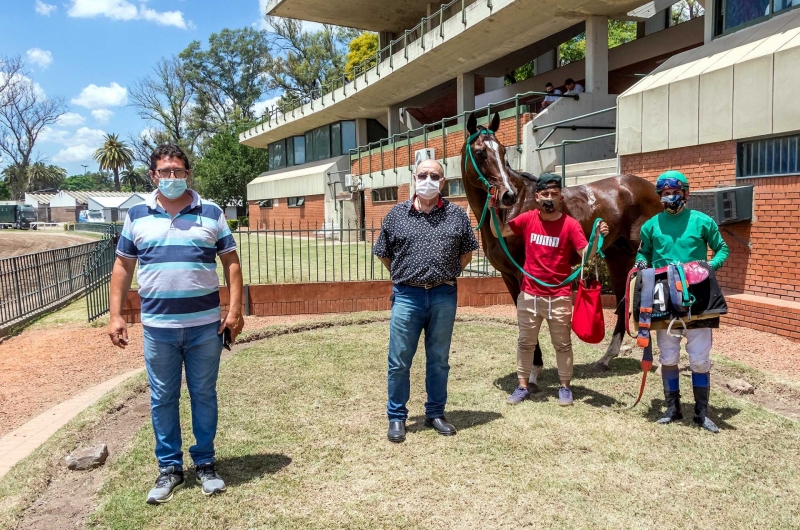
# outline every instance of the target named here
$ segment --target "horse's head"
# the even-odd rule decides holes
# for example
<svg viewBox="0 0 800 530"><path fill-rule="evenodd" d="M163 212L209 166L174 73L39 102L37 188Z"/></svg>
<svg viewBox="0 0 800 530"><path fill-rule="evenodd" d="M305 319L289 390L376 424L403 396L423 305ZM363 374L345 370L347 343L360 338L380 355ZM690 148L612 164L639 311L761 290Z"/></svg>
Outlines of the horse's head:
<svg viewBox="0 0 800 530"><path fill-rule="evenodd" d="M497 199L499 208L508 208L514 205L517 197L517 191L510 177L511 171L506 161L506 149L497 139L495 133L500 123L499 115L495 112L488 129L477 125L477 120L474 113L469 115L467 123L467 129L470 135L462 151L462 158L464 165L464 171L463 176L465 184L479 188L494 195Z"/></svg>

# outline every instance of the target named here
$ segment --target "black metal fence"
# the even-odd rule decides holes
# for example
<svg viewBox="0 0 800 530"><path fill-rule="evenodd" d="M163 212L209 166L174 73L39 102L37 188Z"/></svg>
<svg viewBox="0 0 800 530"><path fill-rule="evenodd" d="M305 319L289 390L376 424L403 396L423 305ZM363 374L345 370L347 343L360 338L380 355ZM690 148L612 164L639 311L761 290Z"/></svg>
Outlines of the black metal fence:
<svg viewBox="0 0 800 530"><path fill-rule="evenodd" d="M86 263L85 276L85 287L88 317L89 323L110 311L110 280L115 258L115 244L117 240L112 230L106 233L104 239L92 251Z"/></svg>
<svg viewBox="0 0 800 530"><path fill-rule="evenodd" d="M95 255L97 247L103 244L105 240L31 254L17 256L0 260L0 329L26 317L40 313L84 290L86 283L86 271L87 265Z"/></svg>
<svg viewBox="0 0 800 530"><path fill-rule="evenodd" d="M351 226L348 222L343 226L335 226L331 223L290 222L282 223L275 222L271 228L263 229L238 230L233 233L240 259L245 284L261 284L317 282L380 280L390 280L389 273L371 252L380 232L380 224L371 224L367 227ZM486 259L483 249L473 252L473 259L461 276L494 276L499 275ZM223 275L221 265L218 269L221 280Z"/></svg>

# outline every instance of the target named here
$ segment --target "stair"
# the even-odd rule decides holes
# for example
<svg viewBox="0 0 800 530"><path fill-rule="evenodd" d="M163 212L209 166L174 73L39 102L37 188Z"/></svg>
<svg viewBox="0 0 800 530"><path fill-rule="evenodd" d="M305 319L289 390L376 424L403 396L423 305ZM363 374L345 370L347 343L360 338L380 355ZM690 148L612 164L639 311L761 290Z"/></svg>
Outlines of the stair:
<svg viewBox="0 0 800 530"><path fill-rule="evenodd" d="M584 184L604 179L618 174L617 167L617 158L613 158L587 162L568 164L566 166L566 184L569 186ZM562 175L562 166L557 164L553 172L557 175Z"/></svg>

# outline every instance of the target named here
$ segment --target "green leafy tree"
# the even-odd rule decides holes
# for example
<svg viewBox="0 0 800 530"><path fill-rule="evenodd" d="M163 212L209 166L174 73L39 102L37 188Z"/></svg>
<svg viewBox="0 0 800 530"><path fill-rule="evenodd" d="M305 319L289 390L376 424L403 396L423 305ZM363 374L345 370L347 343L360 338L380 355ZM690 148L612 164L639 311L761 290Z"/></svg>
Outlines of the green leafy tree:
<svg viewBox="0 0 800 530"><path fill-rule="evenodd" d="M135 193L137 190L142 191L153 191L152 182L149 176L148 169L143 167L136 167L138 168L128 167L121 174L121 182L123 187Z"/></svg>
<svg viewBox="0 0 800 530"><path fill-rule="evenodd" d="M120 186L119 173L121 169L131 167L133 162L134 154L125 142L119 140L116 134L111 133L106 135L105 141L102 147L97 149L93 156L94 160L98 162L101 170L109 170L113 172L114 176L114 189L120 192Z"/></svg>
<svg viewBox="0 0 800 530"><path fill-rule="evenodd" d="M610 49L636 39L636 22L617 20L609 20L608 37L608 45ZM585 33L580 34L559 46L559 62L560 66L564 66L573 62L585 59L586 53L586 42Z"/></svg>
<svg viewBox="0 0 800 530"><path fill-rule="evenodd" d="M10 187L6 184L4 180L0 180L0 200L4 200L6 201L11 200L11 191Z"/></svg>
<svg viewBox="0 0 800 530"><path fill-rule="evenodd" d="M67 177L61 187L61 189L68 191L100 191L95 188L95 184L92 178L87 174L80 174Z"/></svg>
<svg viewBox="0 0 800 530"><path fill-rule="evenodd" d="M223 128L204 143L202 156L195 164L193 174L201 195L214 201L223 208L232 203L246 205L247 182L269 169L268 154L267 150L250 148L239 143L238 134L252 127L255 123L243 121Z"/></svg>
<svg viewBox="0 0 800 530"><path fill-rule="evenodd" d="M697 0L681 0L670 7L670 27L693 19L704 15L704 9Z"/></svg>
<svg viewBox="0 0 800 530"><path fill-rule="evenodd" d="M270 60L270 51L266 33L250 27L241 29L225 29L210 36L208 50L203 50L200 41L193 41L180 55L187 81L193 86L197 93L195 113L205 120L213 118L218 125L230 124L235 108L248 119L253 119L253 106L260 98L268 85L265 77L266 67Z"/></svg>
<svg viewBox="0 0 800 530"><path fill-rule="evenodd" d="M67 173L65 169L54 165L49 165L42 161L37 161L28 168L28 191L33 191L45 189L59 189L67 177Z"/></svg>
<svg viewBox="0 0 800 530"><path fill-rule="evenodd" d="M349 50L346 55L345 72L349 80L360 74L375 65L376 61L377 53L379 49L379 42L378 35L371 32L365 32L350 41L348 46Z"/></svg>

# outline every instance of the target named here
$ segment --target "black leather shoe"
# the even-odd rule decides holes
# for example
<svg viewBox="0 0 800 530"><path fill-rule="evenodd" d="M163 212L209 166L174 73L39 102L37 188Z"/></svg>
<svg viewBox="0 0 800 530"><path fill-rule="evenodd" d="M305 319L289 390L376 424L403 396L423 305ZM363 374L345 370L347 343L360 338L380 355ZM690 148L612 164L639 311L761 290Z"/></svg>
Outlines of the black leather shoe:
<svg viewBox="0 0 800 530"><path fill-rule="evenodd" d="M445 436L449 436L456 435L457 431L455 427L450 423L449 423L444 416L436 418L425 418L425 426L434 428L439 434Z"/></svg>
<svg viewBox="0 0 800 530"><path fill-rule="evenodd" d="M406 437L406 426L405 421L399 420L391 420L389 423L389 427L387 436L389 441L395 443L400 443L405 441Z"/></svg>

